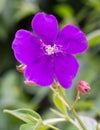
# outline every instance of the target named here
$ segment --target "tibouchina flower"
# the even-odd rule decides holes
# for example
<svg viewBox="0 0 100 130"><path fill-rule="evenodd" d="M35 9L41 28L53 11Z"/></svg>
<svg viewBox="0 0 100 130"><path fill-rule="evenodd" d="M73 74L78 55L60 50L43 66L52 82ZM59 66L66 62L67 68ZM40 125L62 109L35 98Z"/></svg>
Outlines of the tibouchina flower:
<svg viewBox="0 0 100 130"><path fill-rule="evenodd" d="M12 47L14 51L14 54L16 58L20 63L25 65L24 76L27 81L32 81L40 86L47 86L51 85L54 81L55 78L58 81L62 87L67 88L71 87L72 83L72 81L75 77L78 71L79 65L76 59L73 55L74 54L79 54L87 50L88 46L88 42L87 41L86 36L77 26L70 24L66 26L58 32L58 23L56 18L52 15L48 15L42 12L40 12L35 15L32 21L32 28L34 32L34 33L29 32L29 31L21 29L16 32L15 38L13 42Z"/></svg>

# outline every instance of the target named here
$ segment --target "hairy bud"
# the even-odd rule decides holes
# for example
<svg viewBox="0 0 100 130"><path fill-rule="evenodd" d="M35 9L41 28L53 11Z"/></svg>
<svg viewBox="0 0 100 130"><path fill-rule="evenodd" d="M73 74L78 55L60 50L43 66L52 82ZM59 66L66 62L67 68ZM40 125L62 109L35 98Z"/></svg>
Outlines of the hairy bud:
<svg viewBox="0 0 100 130"><path fill-rule="evenodd" d="M78 83L78 91L82 92L80 93L89 94L90 93L90 89L91 89L89 84L85 81L84 80L80 80Z"/></svg>

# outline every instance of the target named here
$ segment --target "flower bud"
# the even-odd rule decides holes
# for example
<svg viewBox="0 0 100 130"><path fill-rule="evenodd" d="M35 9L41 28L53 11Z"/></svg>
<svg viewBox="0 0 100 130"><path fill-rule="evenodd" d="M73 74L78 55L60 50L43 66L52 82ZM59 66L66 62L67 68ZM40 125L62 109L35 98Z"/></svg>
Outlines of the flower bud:
<svg viewBox="0 0 100 130"><path fill-rule="evenodd" d="M89 94L90 93L90 89L91 89L89 85L86 81L82 80L81 79L78 83L78 91L85 94Z"/></svg>
<svg viewBox="0 0 100 130"><path fill-rule="evenodd" d="M36 86L36 84L32 81L26 80L23 82L27 85L32 86Z"/></svg>
<svg viewBox="0 0 100 130"><path fill-rule="evenodd" d="M23 73L26 67L27 66L22 64L18 66L16 66L16 68L18 71Z"/></svg>

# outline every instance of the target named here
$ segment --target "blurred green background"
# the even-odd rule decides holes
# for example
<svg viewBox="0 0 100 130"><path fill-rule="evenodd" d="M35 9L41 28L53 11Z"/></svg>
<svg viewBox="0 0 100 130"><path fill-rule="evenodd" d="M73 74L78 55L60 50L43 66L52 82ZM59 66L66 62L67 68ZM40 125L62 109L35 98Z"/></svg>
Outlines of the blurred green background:
<svg viewBox="0 0 100 130"><path fill-rule="evenodd" d="M26 86L23 82L24 80L23 75L16 70L16 65L20 65L19 64L14 57L11 47L12 42L16 31L21 28L26 29L31 31L31 21L36 12L43 11L47 13L53 14L58 18L60 28L69 23L77 24L87 35L89 43L89 48L87 52L81 55L77 55L80 64L80 68L76 78L73 83L73 87L65 92L72 102L76 94L75 92L77 85L78 80L83 79L90 83L91 89L91 95L82 95L81 99L76 107L77 111L83 115L87 115L94 118L100 123L100 0L43 0L0 0L0 63L0 118L0 130L18 130L20 125L22 122L14 117L3 113L3 109L14 109L23 107L27 108L31 108L35 110L41 114L44 119L54 116L48 108L54 107L51 98L52 98L52 94L49 88L33 87ZM65 123L59 123L58 127L62 130L73 130L73 126L69 124Z"/></svg>

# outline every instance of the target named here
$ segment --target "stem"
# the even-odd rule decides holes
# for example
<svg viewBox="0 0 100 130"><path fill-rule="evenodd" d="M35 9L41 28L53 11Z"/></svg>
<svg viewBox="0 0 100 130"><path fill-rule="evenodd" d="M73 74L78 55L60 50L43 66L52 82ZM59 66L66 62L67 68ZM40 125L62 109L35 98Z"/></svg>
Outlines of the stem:
<svg viewBox="0 0 100 130"><path fill-rule="evenodd" d="M70 117L69 122L71 123L75 126L76 126L77 129L80 130L80 127L75 123L77 122L73 121Z"/></svg>
<svg viewBox="0 0 100 130"><path fill-rule="evenodd" d="M70 107L66 101L64 100L62 96L61 97L57 91L56 93L56 91L51 85L50 87L51 89L61 101L65 104L68 109L70 109Z"/></svg>
<svg viewBox="0 0 100 130"><path fill-rule="evenodd" d="M51 108L50 110L55 114L60 117L62 118L66 118L64 117L66 116L56 110Z"/></svg>
<svg viewBox="0 0 100 130"><path fill-rule="evenodd" d="M66 97L66 101L70 107L70 109L71 109L73 114L79 123L80 125L83 129L83 130L87 130L86 126L84 124L81 120L80 118L73 107L69 102L67 98Z"/></svg>
<svg viewBox="0 0 100 130"><path fill-rule="evenodd" d="M65 96L61 97L63 96L60 96L58 92L56 92L56 91L51 85L50 87L51 89L56 95L65 105L69 110L72 110L72 112L75 117L79 123L80 125L83 129L83 130L87 130L87 129L83 123L78 115L75 110L69 102L67 98L64 99ZM74 122L73 124L76 126L76 124ZM71 122L70 120L68 120L72 123L72 119ZM78 129L80 128L78 127L77 127ZM76 102L76 101L75 100L75 102Z"/></svg>
<svg viewBox="0 0 100 130"><path fill-rule="evenodd" d="M53 126L48 124L47 126L55 130L61 130Z"/></svg>
<svg viewBox="0 0 100 130"><path fill-rule="evenodd" d="M75 100L72 105L72 109L74 109L76 104L80 98L80 92L78 90L77 93Z"/></svg>
<svg viewBox="0 0 100 130"><path fill-rule="evenodd" d="M76 118L80 125L83 129L83 130L87 130L86 126L85 126L79 117L75 110L76 109L72 109L72 112L73 114Z"/></svg>
<svg viewBox="0 0 100 130"><path fill-rule="evenodd" d="M54 118L56 119L52 119L44 120L44 124L48 124L48 125L52 124L63 121L66 121L66 118ZM74 122L76 121L74 121L70 118L69 117L68 121L77 127L78 130L80 130L79 126Z"/></svg>
<svg viewBox="0 0 100 130"><path fill-rule="evenodd" d="M79 123L80 125L83 129L83 130L87 130L86 126L84 124L81 120L77 113L76 112L73 105L70 104L67 98L66 97L66 101L70 107L70 109L71 109L73 114ZM78 92L75 100L74 105L75 105L77 101L78 101L80 96L79 97L80 92Z"/></svg>

